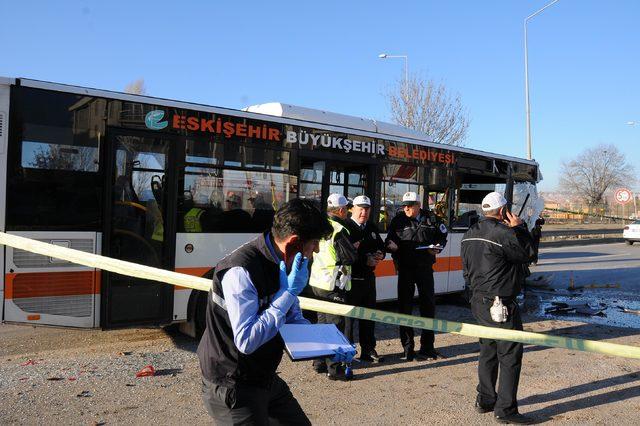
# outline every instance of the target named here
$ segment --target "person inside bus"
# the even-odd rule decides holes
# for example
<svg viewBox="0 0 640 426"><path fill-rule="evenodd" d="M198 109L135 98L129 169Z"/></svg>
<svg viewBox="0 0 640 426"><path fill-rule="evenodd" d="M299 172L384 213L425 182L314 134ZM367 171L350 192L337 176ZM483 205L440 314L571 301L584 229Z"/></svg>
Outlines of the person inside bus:
<svg viewBox="0 0 640 426"><path fill-rule="evenodd" d="M262 232L270 228L272 224L274 213L274 207L266 201L263 193L254 190L250 192L248 200L252 207L253 211L251 215L252 219L253 229L258 232Z"/></svg>
<svg viewBox="0 0 640 426"><path fill-rule="evenodd" d="M246 211L242 209L242 200L241 196L233 191L228 191L225 198L225 207L222 213L220 226L221 228L218 232L222 231L227 232L244 232L251 231L251 215Z"/></svg>
<svg viewBox="0 0 640 426"><path fill-rule="evenodd" d="M433 211L421 209L417 194L413 192L408 192L403 195L402 202L403 209L391 220L386 241L386 247L391 252L398 274L398 307L400 313L412 315L416 286L418 290L420 316L434 318L435 312L435 304L433 266L440 249L425 247L431 245L438 245L443 248L446 244L448 231L445 225L436 216ZM411 361L417 358L421 360L436 359L438 355L434 347L434 332L422 329L420 341L420 349L416 355L414 348L414 335L413 328L400 325L400 340L404 351L403 360Z"/></svg>
<svg viewBox="0 0 640 426"><path fill-rule="evenodd" d="M207 299L206 328L197 350L202 376L202 397L206 408L217 424L284 424L311 425L309 420L286 384L276 372L284 352L284 343L278 331L285 323L308 324L307 320L302 317L297 297L308 283L308 261L318 251L320 240L329 237L333 230L325 215L308 200L292 199L275 213L273 228L229 254L217 264L213 272L213 284ZM353 350L337 353L334 357L335 362L350 362L355 354Z"/></svg>

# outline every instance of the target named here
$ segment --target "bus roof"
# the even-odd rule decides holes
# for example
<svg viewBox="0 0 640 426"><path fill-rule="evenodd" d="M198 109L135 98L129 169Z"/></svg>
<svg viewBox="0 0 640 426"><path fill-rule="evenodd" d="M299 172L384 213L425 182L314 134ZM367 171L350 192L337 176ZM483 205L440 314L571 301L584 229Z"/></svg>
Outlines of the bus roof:
<svg viewBox="0 0 640 426"><path fill-rule="evenodd" d="M264 115L270 115L272 121L288 124L315 128L339 131L371 137L383 137L389 140L411 143L424 146L454 151L538 166L536 161L479 150L441 144L430 141L427 135L417 131L397 125L353 116L279 103L267 103L250 106L242 110L235 109L149 96L126 93L23 78L9 78L0 76L0 84L10 84L42 89L135 102L214 113L232 115L251 119L264 120Z"/></svg>

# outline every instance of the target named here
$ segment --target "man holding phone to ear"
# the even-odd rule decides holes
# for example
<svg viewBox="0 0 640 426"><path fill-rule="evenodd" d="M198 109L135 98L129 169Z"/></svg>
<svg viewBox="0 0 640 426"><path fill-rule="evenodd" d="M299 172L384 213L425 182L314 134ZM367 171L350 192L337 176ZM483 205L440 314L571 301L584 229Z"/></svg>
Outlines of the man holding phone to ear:
<svg viewBox="0 0 640 426"><path fill-rule="evenodd" d="M314 253L318 252L320 241L330 236L333 230L326 217L308 200L294 199L284 204L275 214L272 229L240 247L220 261L214 269L212 288L209 293L206 317L206 328L197 350L202 374L203 398L206 408L217 424L268 424L272 420L284 424L311 425L286 383L275 373L283 354L284 344L278 330L285 323L308 324L302 315L297 297L307 284L309 275L308 264ZM337 353L334 358L336 362L351 362L354 352Z"/></svg>
<svg viewBox="0 0 640 426"><path fill-rule="evenodd" d="M475 224L464 234L461 244L461 254L463 265L463 275L472 292L471 305L472 313L480 325L517 330L523 329L518 305L516 299L525 281L527 265L533 257L533 240L522 220L508 210L507 201L500 193L490 192L482 201L483 218ZM494 412L496 419L499 423L528 424L532 422L531 418L518 414L517 392L522 361L523 347L521 343L481 338L478 369L479 381L475 406L476 411L480 413ZM498 381L499 385L497 393L495 388Z"/></svg>

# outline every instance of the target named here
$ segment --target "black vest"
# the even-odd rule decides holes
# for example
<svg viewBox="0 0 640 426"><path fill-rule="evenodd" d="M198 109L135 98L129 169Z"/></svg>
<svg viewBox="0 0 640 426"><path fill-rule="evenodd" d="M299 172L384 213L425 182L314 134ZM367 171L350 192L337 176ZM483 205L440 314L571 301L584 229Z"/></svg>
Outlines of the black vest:
<svg viewBox="0 0 640 426"><path fill-rule="evenodd" d="M284 345L279 334L248 355L240 352L234 343L232 330L227 312L214 302L210 293L208 298L206 318L206 329L199 344L197 352L203 377L208 380L219 385L233 386L239 382L264 387L269 386L282 357ZM212 291L222 299L223 294L221 281L228 270L233 267L241 267L247 270L253 284L257 290L261 312L268 307L274 294L279 290L279 269L277 261L273 258L265 242L265 235L262 235L238 248L219 262L214 269Z"/></svg>

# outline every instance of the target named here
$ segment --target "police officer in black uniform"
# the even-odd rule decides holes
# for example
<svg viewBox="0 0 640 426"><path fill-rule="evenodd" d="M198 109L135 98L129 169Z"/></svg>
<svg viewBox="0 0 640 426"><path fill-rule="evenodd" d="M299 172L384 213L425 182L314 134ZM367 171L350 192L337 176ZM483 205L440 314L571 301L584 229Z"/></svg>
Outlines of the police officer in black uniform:
<svg viewBox="0 0 640 426"><path fill-rule="evenodd" d="M375 267L385 256L385 247L376 225L369 221L371 210L371 201L367 196L361 195L354 198L350 218L346 222L351 242L358 245L356 262L352 266L352 281L351 288L346 297L346 304L369 308L376 308L376 288ZM358 319L359 339L361 350L360 360L367 362L382 362L383 358L376 353L375 322L368 320ZM353 343L355 338L353 330L355 319L346 317L345 334Z"/></svg>
<svg viewBox="0 0 640 426"><path fill-rule="evenodd" d="M471 306L473 315L480 325L517 330L523 329L518 305L516 299L524 283L527 272L527 265L534 256L532 237L520 218L510 213L507 209L507 200L499 193L491 192L482 200L482 209L485 217L475 224L465 233L461 245L464 278L472 291ZM518 414L517 391L522 361L523 347L521 343L481 338L478 369L479 381L477 388L478 393L475 405L476 411L483 413L494 411L497 421L501 423L526 424L533 422L531 418ZM499 386L497 394L495 388L498 380Z"/></svg>
<svg viewBox="0 0 640 426"><path fill-rule="evenodd" d="M436 216L431 210L422 210L416 192L408 192L403 195L403 210L396 215L390 223L386 243L387 248L392 254L398 274L398 300L399 312L405 314L411 314L416 285L418 289L420 316L433 318L435 314L434 280L432 267L441 248L423 248L432 244L443 248L447 240L447 228ZM400 326L400 338L404 351L403 360L411 361L416 357L421 360L430 359L436 359L438 355L434 347L434 333L430 330L421 330L420 349L416 355L414 348L414 333L412 327Z"/></svg>

